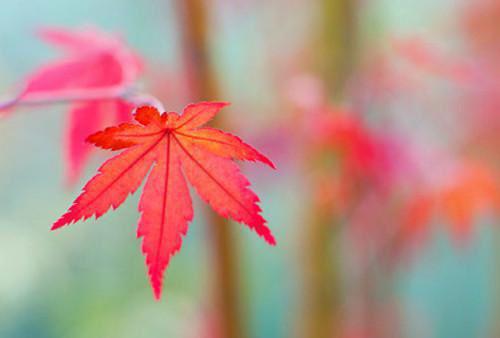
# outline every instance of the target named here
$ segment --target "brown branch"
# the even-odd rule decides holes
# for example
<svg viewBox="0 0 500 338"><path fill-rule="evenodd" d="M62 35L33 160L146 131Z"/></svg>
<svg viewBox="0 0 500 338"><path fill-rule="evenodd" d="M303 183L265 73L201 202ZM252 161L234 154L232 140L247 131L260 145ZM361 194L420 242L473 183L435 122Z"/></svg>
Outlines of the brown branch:
<svg viewBox="0 0 500 338"><path fill-rule="evenodd" d="M302 307L298 315L298 338L325 338L340 337L342 333L342 307L339 257L340 253L338 238L339 216L333 212L333 207L320 201L313 201L307 212L307 221L302 238L304 242L303 254L302 297ZM328 94L337 100L342 100L347 82L352 72L355 44L355 20L354 15L356 1L350 0L320 0L317 41L314 47L317 52L316 67L318 73L323 80ZM333 154L318 154L320 161L311 161L317 165L313 168L305 166L308 173L315 172L319 174L320 179L311 178L310 182L313 196L317 196L324 187L324 181L321 177L335 176L335 169L329 168L324 157Z"/></svg>
<svg viewBox="0 0 500 338"><path fill-rule="evenodd" d="M217 313L215 317L218 321L217 325L218 337L223 338L246 338L247 334L242 313L241 298L241 287L239 277L239 251L235 244L235 236L230 223L209 209L210 231L212 235L213 263L215 267L215 296ZM206 0L177 0L181 23L183 56L185 62L188 79L193 98L197 100L216 100L219 90L212 66L209 49ZM222 128L223 122L219 116L216 121L216 125Z"/></svg>
<svg viewBox="0 0 500 338"><path fill-rule="evenodd" d="M330 338L339 336L340 301L339 297L340 291L338 280L338 258L332 254L338 243L335 243L336 224L333 223L334 215L329 209L316 203L309 208L309 214L307 222L307 229L304 234L302 240L304 244L302 250L305 255L302 262L302 301L299 316L298 338Z"/></svg>
<svg viewBox="0 0 500 338"><path fill-rule="evenodd" d="M317 63L316 67L326 86L328 93L338 100L343 98L345 88L353 69L355 63L357 36L355 12L357 3L357 0L320 0L320 14L317 41L314 47L317 52Z"/></svg>

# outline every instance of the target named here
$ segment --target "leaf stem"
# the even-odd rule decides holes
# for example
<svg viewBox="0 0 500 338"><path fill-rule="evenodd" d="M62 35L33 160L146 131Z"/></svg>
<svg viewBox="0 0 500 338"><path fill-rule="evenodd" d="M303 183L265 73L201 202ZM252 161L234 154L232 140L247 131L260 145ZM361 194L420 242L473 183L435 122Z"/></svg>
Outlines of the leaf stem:
<svg viewBox="0 0 500 338"><path fill-rule="evenodd" d="M65 103L79 101L89 101L122 97L126 93L128 88L121 85L116 86L92 89L76 89L59 91L61 92L56 95L48 91L47 92L31 93L25 96L23 91L17 95L14 99L9 100L0 104L0 110L3 109L9 108L15 105L39 105L52 104Z"/></svg>
<svg viewBox="0 0 500 338"><path fill-rule="evenodd" d="M139 93L133 85L121 85L92 89L77 89L60 91L57 95L49 92L31 93L25 97L22 92L12 99L0 103L0 111L6 110L18 106L48 105L51 104L65 104L75 102L85 102L98 100L117 99L122 99L131 103L137 106L144 105L151 105L164 112L164 108L160 101L151 95Z"/></svg>
<svg viewBox="0 0 500 338"><path fill-rule="evenodd" d="M18 95L18 96L0 103L0 112L11 108L18 104L20 100L20 95Z"/></svg>

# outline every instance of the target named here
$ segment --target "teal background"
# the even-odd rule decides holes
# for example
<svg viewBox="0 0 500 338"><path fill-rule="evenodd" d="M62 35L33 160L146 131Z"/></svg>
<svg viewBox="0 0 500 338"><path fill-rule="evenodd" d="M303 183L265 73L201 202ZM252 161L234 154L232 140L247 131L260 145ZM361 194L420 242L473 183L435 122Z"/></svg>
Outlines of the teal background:
<svg viewBox="0 0 500 338"><path fill-rule="evenodd" d="M138 195L131 196L117 211L108 213L98 221L91 220L54 233L49 232L50 225L71 203L84 181L90 177L106 154L96 156L78 185L70 188L63 186L61 148L64 106L49 106L41 108L20 110L0 122L0 338L159 337L198 337L205 318L210 316L211 269L208 227L203 217L202 203L195 198L195 217L181 251L172 261L166 275L163 300L154 302L148 283L139 241L135 237ZM495 319L495 309L498 239L490 219L480 219L476 232L466 248L457 248L440 225L421 253L396 273L398 277L393 290L401 302L406 337L451 338L487 337ZM179 31L173 4L169 1L95 0L76 1L48 0L17 1L0 0L0 93L7 95L24 75L53 56L53 51L39 42L32 33L36 27L48 25L76 27L89 24L119 33L151 63L172 71L179 67ZM311 18L308 5L298 1L220 1L212 2L216 20L213 41L224 94L242 113L234 121L235 131L247 136L269 124L278 109L268 53L274 53L278 59L292 51L300 38L306 38ZM293 325L297 288L300 213L305 202L301 198L302 184L300 176L292 170L272 172L258 166L245 166L245 170L262 200L264 213L279 241L279 246L273 249L240 225L234 225L238 230L237 245L244 255L241 262L245 294L253 338L284 338ZM380 0L370 2L363 12L365 31L363 38L381 41L390 34L416 34L431 35L461 4L457 1L412 1ZM277 26L276 19L284 10L285 18Z"/></svg>

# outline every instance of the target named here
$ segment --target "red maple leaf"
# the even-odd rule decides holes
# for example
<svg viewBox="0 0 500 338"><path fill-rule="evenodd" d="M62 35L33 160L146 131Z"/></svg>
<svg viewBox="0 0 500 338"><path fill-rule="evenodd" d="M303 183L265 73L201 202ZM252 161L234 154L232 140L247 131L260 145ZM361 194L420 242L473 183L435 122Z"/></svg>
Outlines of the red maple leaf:
<svg viewBox="0 0 500 338"><path fill-rule="evenodd" d="M108 128L89 137L88 141L102 148L115 150L127 149L103 164L96 175L85 186L82 193L66 213L53 225L52 230L92 216L99 217L108 211L110 207L116 208L132 193L137 189L152 167L139 204L141 216L138 226L138 237L143 237L142 247L155 297L160 299L163 275L171 256L180 249L182 239L193 216L192 205L186 179L192 184L200 196L219 214L247 225L265 239L269 244L274 245L275 240L264 218L260 215L259 198L248 188L249 183L232 160L259 161L275 168L271 161L237 137L218 130L202 126L213 118L228 103L218 102L204 102L187 106L182 115L172 112L160 114L155 107L140 107L135 114L135 119L139 124L127 123Z"/></svg>
<svg viewBox="0 0 500 338"><path fill-rule="evenodd" d="M64 145L66 168L66 175L69 182L74 181L79 175L92 148L84 142L87 136L101 129L106 125L124 122L130 120L133 108L132 104L122 99L126 90L130 88L136 80L142 68L138 57L123 44L118 38L93 29L85 29L74 31L52 28L40 30L40 37L46 42L62 49L64 53L59 59L40 67L25 80L24 88L16 98L7 104L0 107L0 110L14 107L19 104L37 104L61 102L71 102L70 115L67 121L66 134Z"/></svg>

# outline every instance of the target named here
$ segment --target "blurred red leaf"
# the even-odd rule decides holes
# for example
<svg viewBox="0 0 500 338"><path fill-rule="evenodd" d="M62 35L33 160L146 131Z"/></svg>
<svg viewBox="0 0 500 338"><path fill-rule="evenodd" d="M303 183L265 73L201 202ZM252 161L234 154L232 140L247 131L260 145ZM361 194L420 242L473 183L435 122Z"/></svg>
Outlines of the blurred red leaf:
<svg viewBox="0 0 500 338"><path fill-rule="evenodd" d="M459 241L466 239L470 235L473 219L475 215L489 208L495 211L500 207L500 193L498 183L492 171L486 165L469 163L462 168L455 176L452 181L437 192L436 201L442 215L449 222L452 227L452 232Z"/></svg>
<svg viewBox="0 0 500 338"><path fill-rule="evenodd" d="M49 44L60 48L63 52L63 56L59 59L41 67L27 78L25 82L25 87L19 100L35 101L67 99L74 97L78 100L84 97L92 97L96 99L106 98L134 83L142 69L141 63L138 57L123 44L118 38L94 29L84 29L73 31L57 28L40 29L40 37Z"/></svg>
<svg viewBox="0 0 500 338"><path fill-rule="evenodd" d="M451 174L449 180L437 186L428 187L425 192L420 192L408 200L408 203L402 214L402 224L403 236L408 240L419 238L429 230L430 222L433 215L439 216L449 225L451 234L460 245L471 236L474 217L480 213L489 210L498 212L500 205L500 192L498 183L493 172L486 164L464 162L455 173Z"/></svg>
<svg viewBox="0 0 500 338"><path fill-rule="evenodd" d="M500 53L500 37L498 27L498 21L500 18L500 2L496 0L476 0L468 2L463 17L463 26L465 30L466 36L474 49L476 55L480 55L492 63L497 65L497 70L500 70L500 63L499 59Z"/></svg>
<svg viewBox="0 0 500 338"><path fill-rule="evenodd" d="M63 55L58 59L40 67L33 73L27 76L24 87L20 94L8 104L3 106L4 110L23 103L36 104L64 102L71 102L64 146L67 179L71 183L79 176L91 149L84 141L87 136L102 128L109 123L114 124L130 120L133 106L121 98L127 89L134 83L142 69L141 63L136 55L131 51L117 38L94 29L85 29L74 31L56 28L40 29L40 37L48 43L63 50Z"/></svg>
<svg viewBox="0 0 500 338"><path fill-rule="evenodd" d="M467 61L449 57L429 42L419 37L414 38L395 40L393 46L396 53L411 64L433 75L441 76L446 79L454 81L461 84L470 84L474 79L476 75L475 70Z"/></svg>

